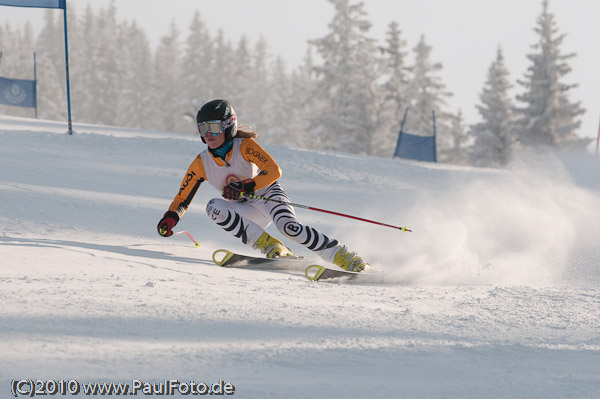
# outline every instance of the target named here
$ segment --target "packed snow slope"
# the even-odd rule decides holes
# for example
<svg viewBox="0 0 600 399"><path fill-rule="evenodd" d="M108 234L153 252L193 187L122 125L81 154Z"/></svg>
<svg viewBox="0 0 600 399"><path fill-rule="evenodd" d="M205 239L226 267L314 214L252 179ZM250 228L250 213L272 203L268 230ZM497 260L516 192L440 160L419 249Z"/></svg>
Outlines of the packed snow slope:
<svg viewBox="0 0 600 399"><path fill-rule="evenodd" d="M234 398L599 398L600 382L600 160L586 155L525 154L506 170L479 169L267 146L284 171L280 182L295 202L411 228L409 233L297 208L299 219L346 244L384 272L370 282L309 282L300 272L224 269L212 264L212 252L221 247L248 254L256 253L213 224L204 211L208 199L219 195L205 183L176 230L188 230L202 245L197 249L184 234L165 239L156 234L156 225L175 195L189 164L205 146L198 139L161 133L75 124L76 135L66 135L64 124L0 116L0 397L9 397L12 379L48 379L84 382L158 382L167 379L212 383L221 379L235 386ZM314 256L301 246L287 243L303 256Z"/></svg>

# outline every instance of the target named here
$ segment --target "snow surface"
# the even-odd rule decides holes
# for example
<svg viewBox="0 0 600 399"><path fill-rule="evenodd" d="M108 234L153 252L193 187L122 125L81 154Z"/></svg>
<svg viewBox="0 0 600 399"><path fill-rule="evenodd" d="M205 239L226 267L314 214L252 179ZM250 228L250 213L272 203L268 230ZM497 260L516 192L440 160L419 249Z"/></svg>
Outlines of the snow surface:
<svg viewBox="0 0 600 399"><path fill-rule="evenodd" d="M76 136L65 135L65 124L0 116L0 393L7 398L12 378L129 382L134 378L149 382L172 379L212 382L222 379L233 384L238 398L533 398L597 398L600 391L600 183L598 158L580 155L528 155L506 170L479 169L266 146L283 168L282 184L295 202L413 228L407 233L298 208L300 220L343 242L385 272L374 281L313 283L297 272L223 269L213 264L210 254L220 247L254 255L252 250L213 224L204 214L205 203L218 193L204 184L177 229L189 231L203 245L197 249L184 234L167 239L157 236L156 225L178 189L187 165L204 148L200 140L165 133L75 124ZM298 245L289 246L307 257L313 254Z"/></svg>

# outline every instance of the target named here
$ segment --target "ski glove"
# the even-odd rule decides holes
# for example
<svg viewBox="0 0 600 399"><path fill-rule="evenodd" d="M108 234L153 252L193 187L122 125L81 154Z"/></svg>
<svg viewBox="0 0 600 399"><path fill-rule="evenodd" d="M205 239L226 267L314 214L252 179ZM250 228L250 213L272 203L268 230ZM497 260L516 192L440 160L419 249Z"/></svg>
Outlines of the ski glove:
<svg viewBox="0 0 600 399"><path fill-rule="evenodd" d="M253 179L247 179L240 182L233 182L225 186L222 191L222 195L225 199L234 200L239 200L242 194L243 193L250 194L254 194L254 188L256 184Z"/></svg>
<svg viewBox="0 0 600 399"><path fill-rule="evenodd" d="M164 237L169 237L173 235L173 231L172 230L178 222L179 218L178 214L172 211L167 211L159 222L157 226L158 234Z"/></svg>

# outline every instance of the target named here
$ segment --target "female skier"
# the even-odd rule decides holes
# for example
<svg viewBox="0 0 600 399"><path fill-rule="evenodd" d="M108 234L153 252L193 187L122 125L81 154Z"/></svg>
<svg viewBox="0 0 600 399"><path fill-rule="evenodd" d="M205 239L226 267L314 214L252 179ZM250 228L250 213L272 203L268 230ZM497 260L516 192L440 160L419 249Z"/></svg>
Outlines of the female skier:
<svg viewBox="0 0 600 399"><path fill-rule="evenodd" d="M173 235L172 230L186 211L201 184L205 181L215 187L225 199L216 198L209 200L206 210L209 217L226 231L241 239L243 243L259 250L269 258L291 257L296 255L280 241L264 231L273 221L279 232L288 238L303 245L316 253L323 259L349 271L362 271L366 265L364 260L334 239L329 238L310 226L304 225L297 220L294 209L291 205L244 197L244 193L253 194L286 202L291 201L277 181L282 173L276 162L255 140L257 133L238 128L237 116L229 102L224 100L214 100L204 104L197 114L198 131L203 142L209 147L198 155L189 167L178 192L168 210L158 224L157 228L160 235L166 237Z"/></svg>

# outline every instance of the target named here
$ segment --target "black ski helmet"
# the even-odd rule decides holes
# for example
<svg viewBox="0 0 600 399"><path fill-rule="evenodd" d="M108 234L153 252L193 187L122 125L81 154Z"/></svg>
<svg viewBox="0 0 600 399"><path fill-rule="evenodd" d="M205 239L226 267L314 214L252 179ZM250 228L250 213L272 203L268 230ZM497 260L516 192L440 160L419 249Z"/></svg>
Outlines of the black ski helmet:
<svg viewBox="0 0 600 399"><path fill-rule="evenodd" d="M221 99L216 99L204 104L198 112L196 118L198 123L217 120L224 122L232 118L233 118L232 124L225 129L225 141L231 141L236 136L238 124L236 114L233 108L229 102ZM202 136L202 142L206 142Z"/></svg>

